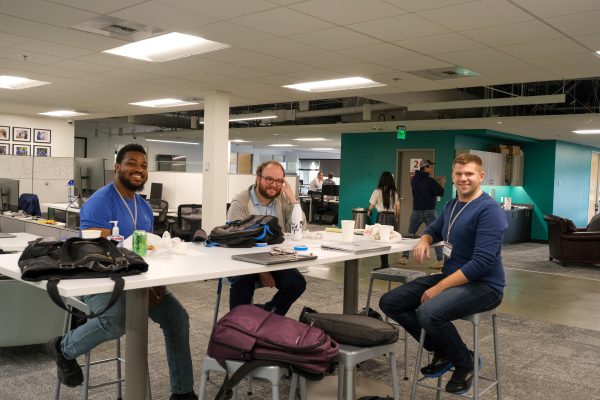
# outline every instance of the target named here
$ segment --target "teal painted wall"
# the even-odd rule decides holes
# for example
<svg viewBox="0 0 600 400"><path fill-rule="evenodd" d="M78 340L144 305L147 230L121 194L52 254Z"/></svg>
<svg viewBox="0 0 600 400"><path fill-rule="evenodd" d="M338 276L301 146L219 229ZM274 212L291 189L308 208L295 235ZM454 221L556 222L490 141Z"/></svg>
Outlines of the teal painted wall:
<svg viewBox="0 0 600 400"><path fill-rule="evenodd" d="M588 210L590 171L591 166L592 148L584 146L558 141L556 147L555 173L553 182L554 192L553 214L571 219L579 227L585 227L588 222L587 218Z"/></svg>

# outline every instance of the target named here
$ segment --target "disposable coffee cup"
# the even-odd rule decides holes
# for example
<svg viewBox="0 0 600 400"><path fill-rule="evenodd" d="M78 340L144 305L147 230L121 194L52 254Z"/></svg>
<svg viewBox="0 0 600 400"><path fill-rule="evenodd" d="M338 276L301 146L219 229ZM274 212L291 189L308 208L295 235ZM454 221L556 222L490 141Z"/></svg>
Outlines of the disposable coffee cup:
<svg viewBox="0 0 600 400"><path fill-rule="evenodd" d="M343 220L341 221L342 231L342 242L352 242L354 238L354 231L355 221L353 220Z"/></svg>
<svg viewBox="0 0 600 400"><path fill-rule="evenodd" d="M394 227L389 225L382 225L379 230L380 240L385 241L390 241L391 239L391 235Z"/></svg>

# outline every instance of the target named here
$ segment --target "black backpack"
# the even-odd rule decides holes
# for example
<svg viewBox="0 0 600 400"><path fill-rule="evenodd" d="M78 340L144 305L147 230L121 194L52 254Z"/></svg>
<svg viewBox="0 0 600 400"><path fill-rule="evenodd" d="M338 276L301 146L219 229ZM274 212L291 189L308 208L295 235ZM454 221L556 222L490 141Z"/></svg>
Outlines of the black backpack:
<svg viewBox="0 0 600 400"><path fill-rule="evenodd" d="M225 225L215 227L211 232L206 243L207 246L235 247L237 248L254 247L256 243L278 244L284 241L283 234L278 222L278 218L273 216L265 215L253 215L245 219L227 222Z"/></svg>

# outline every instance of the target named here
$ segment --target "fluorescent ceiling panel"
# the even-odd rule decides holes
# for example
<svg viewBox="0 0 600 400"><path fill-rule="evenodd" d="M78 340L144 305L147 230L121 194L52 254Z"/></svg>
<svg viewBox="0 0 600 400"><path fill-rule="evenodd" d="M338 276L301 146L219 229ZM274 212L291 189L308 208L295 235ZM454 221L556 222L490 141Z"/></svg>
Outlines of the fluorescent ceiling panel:
<svg viewBox="0 0 600 400"><path fill-rule="evenodd" d="M151 100L133 103L128 104L145 107L162 108L191 105L198 104L198 102L194 102L176 99L165 98L167 99L161 99Z"/></svg>
<svg viewBox="0 0 600 400"><path fill-rule="evenodd" d="M295 147L295 145L291 144L272 144L267 146L274 147Z"/></svg>
<svg viewBox="0 0 600 400"><path fill-rule="evenodd" d="M173 32L170 33L139 41L104 51L106 53L153 62L161 62L224 49L230 47L229 45L212 41L196 36Z"/></svg>
<svg viewBox="0 0 600 400"><path fill-rule="evenodd" d="M181 144L185 144L198 145L200 144L195 142L177 141L166 140L150 139L145 139L146 141L151 142L170 143Z"/></svg>
<svg viewBox="0 0 600 400"><path fill-rule="evenodd" d="M72 117L77 116L88 115L87 113L83 113L72 110L57 110L55 111L51 111L42 113L38 113L38 114L43 115L57 117Z"/></svg>
<svg viewBox="0 0 600 400"><path fill-rule="evenodd" d="M387 86L387 85L361 77L352 77L348 78L344 78L329 80L309 82L284 86L282 87L303 91L315 93L316 92L323 92L343 90L359 89L375 87Z"/></svg>
<svg viewBox="0 0 600 400"><path fill-rule="evenodd" d="M230 142L237 143L250 143L251 141L240 139L232 139L234 140L230 140Z"/></svg>
<svg viewBox="0 0 600 400"><path fill-rule="evenodd" d="M576 130L572 131L573 133L580 134L600 134L600 129L588 129L586 130Z"/></svg>
<svg viewBox="0 0 600 400"><path fill-rule="evenodd" d="M50 84L50 82L41 81L20 77L4 75L0 75L0 88L14 90L19 90Z"/></svg>
<svg viewBox="0 0 600 400"><path fill-rule="evenodd" d="M323 138L316 138L305 137L301 138L297 138L292 140L299 141L326 141L329 139Z"/></svg>

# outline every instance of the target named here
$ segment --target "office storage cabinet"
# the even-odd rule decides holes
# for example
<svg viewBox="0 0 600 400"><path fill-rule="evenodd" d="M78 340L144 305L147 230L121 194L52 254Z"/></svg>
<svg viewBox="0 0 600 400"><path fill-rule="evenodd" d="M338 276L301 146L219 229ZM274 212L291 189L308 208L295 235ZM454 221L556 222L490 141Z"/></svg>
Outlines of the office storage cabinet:
<svg viewBox="0 0 600 400"><path fill-rule="evenodd" d="M504 244L513 243L525 242L530 240L531 225L532 217L532 209L528 208L522 208L520 209L504 210L504 212L507 217L508 223L508 227L504 235L503 242Z"/></svg>
<svg viewBox="0 0 600 400"><path fill-rule="evenodd" d="M521 155L510 155L499 153L479 150L465 149L463 150L457 150L456 154L468 153L479 156L482 160L486 175L482 184L492 186L523 186L523 179L524 157Z"/></svg>

